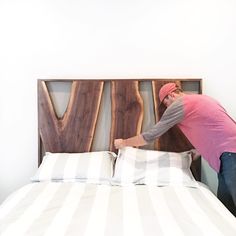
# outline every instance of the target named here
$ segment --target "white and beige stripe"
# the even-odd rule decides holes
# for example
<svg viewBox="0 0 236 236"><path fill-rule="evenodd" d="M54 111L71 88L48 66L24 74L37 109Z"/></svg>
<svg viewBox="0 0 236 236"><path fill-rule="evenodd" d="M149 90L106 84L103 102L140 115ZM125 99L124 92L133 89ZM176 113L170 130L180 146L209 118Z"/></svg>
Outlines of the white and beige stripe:
<svg viewBox="0 0 236 236"><path fill-rule="evenodd" d="M77 235L86 236L108 236L112 235L117 236L128 236L132 235L143 236L149 235L150 236L159 235L164 236L177 235L181 236L188 235L194 236L203 235L234 236L236 232L236 220L220 202L206 189L202 187L196 188L189 188L180 186L176 187L168 186L163 187L145 186L146 185L118 187L120 186L99 185L80 183L37 183L26 188L4 203L1 208L2 213L2 217L0 221L0 236L14 235L21 236L57 235L62 236L73 236Z"/></svg>

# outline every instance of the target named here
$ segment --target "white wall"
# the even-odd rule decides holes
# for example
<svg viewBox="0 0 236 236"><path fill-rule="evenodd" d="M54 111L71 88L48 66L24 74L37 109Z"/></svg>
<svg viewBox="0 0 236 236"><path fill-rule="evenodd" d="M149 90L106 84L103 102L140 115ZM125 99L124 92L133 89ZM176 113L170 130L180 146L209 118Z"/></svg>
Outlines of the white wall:
<svg viewBox="0 0 236 236"><path fill-rule="evenodd" d="M203 92L214 97L220 101L234 118L236 118L236 107L232 105L235 98L234 80L236 76L235 64L236 58L236 1L232 0L123 0L116 1L104 0L0 0L0 118L0 200L4 199L12 191L28 182L37 167L37 98L36 79L41 78L134 78L153 77L158 78L181 77L203 77ZM213 175L213 184L215 180Z"/></svg>

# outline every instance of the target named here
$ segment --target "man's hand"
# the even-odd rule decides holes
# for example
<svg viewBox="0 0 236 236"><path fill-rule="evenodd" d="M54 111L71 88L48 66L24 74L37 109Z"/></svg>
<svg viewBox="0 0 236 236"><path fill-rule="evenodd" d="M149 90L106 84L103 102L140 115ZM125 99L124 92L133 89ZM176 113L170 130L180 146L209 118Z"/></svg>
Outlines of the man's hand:
<svg viewBox="0 0 236 236"><path fill-rule="evenodd" d="M196 149L192 149L190 150L191 156L193 161L198 159L201 155L198 153Z"/></svg>
<svg viewBox="0 0 236 236"><path fill-rule="evenodd" d="M125 140L123 139L115 139L114 141L114 145L116 149L120 149L126 146L125 144Z"/></svg>

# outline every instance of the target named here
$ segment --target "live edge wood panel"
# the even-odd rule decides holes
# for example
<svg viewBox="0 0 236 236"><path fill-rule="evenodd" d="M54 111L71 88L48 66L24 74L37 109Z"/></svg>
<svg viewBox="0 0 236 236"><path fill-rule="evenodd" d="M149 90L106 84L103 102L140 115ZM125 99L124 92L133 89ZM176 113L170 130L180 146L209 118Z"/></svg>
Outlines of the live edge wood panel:
<svg viewBox="0 0 236 236"><path fill-rule="evenodd" d="M42 145L44 151L53 152L85 152L92 151L91 148L94 136L103 91L104 83L109 82L111 90L111 111L105 111L111 115L110 139L109 150L116 151L113 144L115 138L127 138L141 133L144 111L144 107L143 100L140 94L140 90L139 86L142 81L148 81L152 83L152 88L155 116L156 122L160 119L165 109L160 103L158 95L160 89L162 85L168 82L176 82L181 88L183 83L190 81L194 81L199 84L199 89L198 93L201 93L201 79L178 79L174 80L163 79L141 80L136 78L131 80L70 80L72 84L71 92L68 106L65 113L62 118L58 118L55 112L53 104L47 87L46 80L38 80L38 111L39 133L39 165L42 160ZM179 152L189 150L192 146L180 130L175 126L167 132L159 139L156 141L154 146L156 150L171 151ZM192 171L196 179L200 181L201 165L200 160L192 164ZM69 80L61 80L64 82Z"/></svg>
<svg viewBox="0 0 236 236"><path fill-rule="evenodd" d="M128 138L140 134L142 125L143 117L143 101L139 92L139 81L111 81L111 100L112 114L111 121L110 146L110 150L115 151L114 144L113 140L117 138Z"/></svg>
<svg viewBox="0 0 236 236"><path fill-rule="evenodd" d="M191 144L182 132L177 126L174 126L165 133L158 139L155 141L155 145L154 146L156 150L168 151L173 152L181 152L189 150L193 148L192 144ZM164 84L169 82L173 82L173 80L165 80L163 81L152 81L152 85L154 102L154 106L156 122L160 119L166 109L166 107L161 104L160 103L158 94L160 89ZM191 170L195 178L199 181L201 180L201 159L198 159L192 163ZM175 83L180 87L178 88L183 89L182 84L186 81L184 80L175 80ZM195 82L199 82L199 88L198 93L201 93L201 80Z"/></svg>
<svg viewBox="0 0 236 236"><path fill-rule="evenodd" d="M181 152L187 150L189 150L194 147L191 144L185 136L176 125L169 130L169 131L162 135L159 139L155 141L155 149L159 150L177 152ZM171 82L170 80L166 80L164 81L152 81L153 94L154 100L154 108L155 112L156 122L160 119L166 109L166 107L160 104L159 98L158 94L161 87L166 83ZM178 88L182 89L182 85L180 80L176 80L175 83L180 87ZM171 143L172 145L169 144Z"/></svg>
<svg viewBox="0 0 236 236"><path fill-rule="evenodd" d="M98 114L104 82L102 81L73 81L72 86L71 93L68 106L64 116L60 119L57 118L45 81L38 81L39 119L39 131L45 152L86 152L90 151L94 133Z"/></svg>

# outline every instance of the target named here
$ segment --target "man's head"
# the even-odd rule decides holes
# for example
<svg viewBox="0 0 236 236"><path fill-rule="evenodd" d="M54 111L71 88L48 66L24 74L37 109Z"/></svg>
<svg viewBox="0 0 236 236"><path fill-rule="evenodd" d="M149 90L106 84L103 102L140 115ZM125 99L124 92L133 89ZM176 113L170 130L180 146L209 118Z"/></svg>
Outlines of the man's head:
<svg viewBox="0 0 236 236"><path fill-rule="evenodd" d="M162 86L159 92L159 94L160 104L164 103L163 104L168 107L170 105L171 105L176 98L177 97L178 97L181 92L181 90L176 83L170 82L172 83L168 83Z"/></svg>

